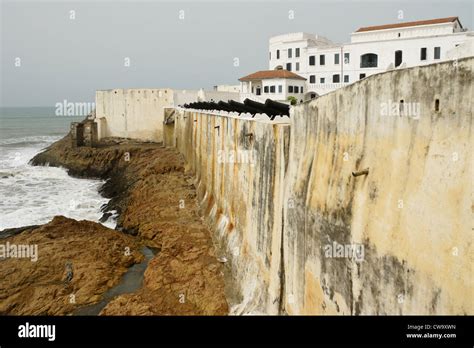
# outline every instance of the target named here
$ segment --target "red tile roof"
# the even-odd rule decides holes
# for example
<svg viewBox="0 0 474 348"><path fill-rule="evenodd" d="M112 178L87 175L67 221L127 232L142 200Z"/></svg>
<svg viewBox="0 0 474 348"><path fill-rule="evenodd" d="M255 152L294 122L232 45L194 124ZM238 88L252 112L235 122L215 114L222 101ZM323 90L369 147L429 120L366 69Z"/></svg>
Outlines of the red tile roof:
<svg viewBox="0 0 474 348"><path fill-rule="evenodd" d="M243 77L238 80L241 81L260 80L265 79L281 78L298 79L305 80L307 79L303 77L287 70L279 69L281 70L271 70L259 71L249 75Z"/></svg>
<svg viewBox="0 0 474 348"><path fill-rule="evenodd" d="M428 20L424 20L408 22L391 24L374 26L364 27L359 28L356 32L362 32L378 30L407 27L425 25L448 23L458 20L458 17L447 17L445 18L441 18Z"/></svg>

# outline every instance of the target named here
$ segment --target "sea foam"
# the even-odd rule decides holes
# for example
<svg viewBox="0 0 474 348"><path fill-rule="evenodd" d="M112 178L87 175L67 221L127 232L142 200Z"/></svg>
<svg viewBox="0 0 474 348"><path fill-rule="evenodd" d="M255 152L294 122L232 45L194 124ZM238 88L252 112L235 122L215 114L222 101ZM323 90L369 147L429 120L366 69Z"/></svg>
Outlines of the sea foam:
<svg viewBox="0 0 474 348"><path fill-rule="evenodd" d="M31 166L28 162L33 156L52 143L60 138L52 136L32 136L20 138L0 140L0 197L1 195L0 206L1 215L0 222L0 229L47 223L56 215L61 215L79 220L85 219L98 222L101 216L100 207L109 200L100 196L98 190L103 182L99 180L79 179L70 177L65 169L46 166ZM102 223L108 227L115 228L114 217Z"/></svg>

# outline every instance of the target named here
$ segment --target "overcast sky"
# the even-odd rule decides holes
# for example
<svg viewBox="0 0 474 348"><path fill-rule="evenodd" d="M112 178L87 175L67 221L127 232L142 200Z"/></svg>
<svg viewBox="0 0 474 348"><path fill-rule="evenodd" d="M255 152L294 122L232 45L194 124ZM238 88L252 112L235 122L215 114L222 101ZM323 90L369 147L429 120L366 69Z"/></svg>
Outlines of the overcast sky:
<svg viewBox="0 0 474 348"><path fill-rule="evenodd" d="M418 20L452 16L459 16L464 27L473 28L473 1L420 1L251 1L118 1L15 1L1 0L1 106L52 106L65 99L72 102L93 102L95 90L115 88L153 88L166 87L184 89L210 88L217 84L238 84L238 78L258 70L268 69L268 38L283 33L302 31L323 35L335 42L349 42L351 32L362 26L399 22L398 11L403 11L404 21ZM130 67L124 67L126 57L130 58ZM21 66L15 67L16 58L21 58ZM234 67L234 58L239 58L239 67ZM75 10L75 19L70 19L71 10ZM289 18L289 10L294 11L294 19Z"/></svg>

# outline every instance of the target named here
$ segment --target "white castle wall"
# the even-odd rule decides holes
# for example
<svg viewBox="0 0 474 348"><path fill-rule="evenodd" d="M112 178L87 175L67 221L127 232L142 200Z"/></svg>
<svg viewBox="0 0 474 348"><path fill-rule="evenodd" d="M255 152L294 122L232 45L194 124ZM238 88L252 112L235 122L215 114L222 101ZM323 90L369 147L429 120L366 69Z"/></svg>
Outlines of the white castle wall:
<svg viewBox="0 0 474 348"><path fill-rule="evenodd" d="M117 137L128 138L159 142L163 141L163 121L164 113L163 108L176 106L201 100L206 101L211 100L218 101L222 100L226 101L230 99L239 100L239 93L197 90L176 90L164 88L160 89L117 89L96 91L96 122L98 126L98 134L99 140L106 137Z"/></svg>

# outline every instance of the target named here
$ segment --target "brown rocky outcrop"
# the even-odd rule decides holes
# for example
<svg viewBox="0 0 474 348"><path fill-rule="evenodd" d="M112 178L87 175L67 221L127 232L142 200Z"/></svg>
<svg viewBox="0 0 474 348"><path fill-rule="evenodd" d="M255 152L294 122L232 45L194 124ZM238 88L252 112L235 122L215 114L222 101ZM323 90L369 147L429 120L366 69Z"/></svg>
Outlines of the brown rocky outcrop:
<svg viewBox="0 0 474 348"><path fill-rule="evenodd" d="M32 258L33 253L27 254L31 257L8 257L0 259L0 314L29 315L62 315L71 313L76 307L97 302L104 291L118 283L122 274L133 264L141 261L143 257L139 249L139 245L134 238L96 223L84 220L80 221L58 216L43 226L29 228L15 235L0 240L1 245L8 248L23 246L37 247L37 254Z"/></svg>
<svg viewBox="0 0 474 348"><path fill-rule="evenodd" d="M101 190L102 195L112 199L103 209L104 213L113 210L118 210L117 229L126 233L105 229L118 236L117 245L122 246L120 238L127 238L135 243L148 245L159 250L146 269L142 288L134 293L117 296L101 311L102 315L223 315L229 313L224 293L224 284L221 265L216 258L210 232L199 215L192 177L185 173L183 158L176 150L163 147L159 144L138 142L125 139L110 139L103 141L96 147L72 147L67 136L32 159L32 164L66 167L70 175L81 177L95 177L107 180ZM20 313L25 314L39 314L46 307L60 307L52 304L40 306L34 312L30 309L36 306L25 298L13 299L9 302L17 306L29 303ZM113 285L115 281L113 277L105 282L105 289L94 290L84 303L98 302L101 298L97 294ZM89 259L90 267L96 267L97 262L102 262L98 249ZM112 271L118 261L117 277L124 272L119 261L111 258L109 264ZM76 242L62 245L72 254L77 253ZM49 314L64 314L68 311L50 310ZM13 307L4 307L4 313L14 313ZM22 232L13 238L26 238L27 234ZM77 223L94 224L98 230L100 224L85 221ZM88 253L88 245L82 245L81 250ZM65 262L62 258L51 262L61 264ZM47 233L49 224L41 227ZM6 272L0 262L0 272ZM3 298L14 296L8 292ZM48 257L54 260L55 256L51 253ZM61 224L57 217L53 222ZM27 281L33 286L36 281ZM61 293L58 287L55 293ZM94 256L99 261L93 262ZM56 242L51 240L49 246Z"/></svg>

